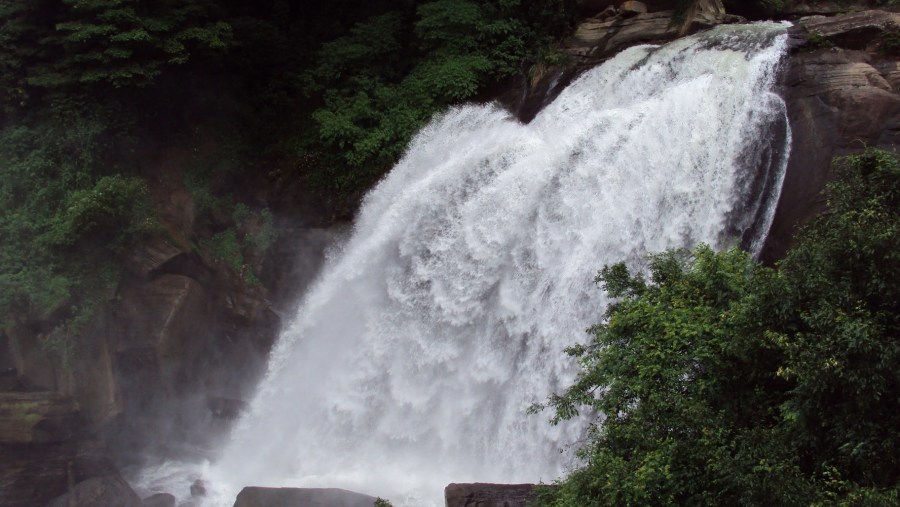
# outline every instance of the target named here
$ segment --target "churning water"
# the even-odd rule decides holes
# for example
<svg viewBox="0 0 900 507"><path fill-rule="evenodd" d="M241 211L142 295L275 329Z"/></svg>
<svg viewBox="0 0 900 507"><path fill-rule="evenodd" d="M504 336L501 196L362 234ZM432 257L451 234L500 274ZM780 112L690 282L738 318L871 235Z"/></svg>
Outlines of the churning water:
<svg viewBox="0 0 900 507"><path fill-rule="evenodd" d="M721 248L739 242L756 249L768 228L791 144L782 102L772 89L786 46L783 25L726 26L661 47L635 47L581 76L526 126L495 105L463 106L445 112L416 136L403 159L365 199L352 236L326 266L273 351L266 378L219 460L207 470L207 480L229 506L241 487L249 485L340 487L389 498L398 505L442 505L442 489L448 482L548 482L560 476L573 459L570 452L559 452L583 437L583 423L549 426L547 414L526 416L525 408L571 382L574 366L562 349L587 339L585 328L599 320L607 301L591 280L602 265L625 259L637 266L646 253L707 243Z"/></svg>

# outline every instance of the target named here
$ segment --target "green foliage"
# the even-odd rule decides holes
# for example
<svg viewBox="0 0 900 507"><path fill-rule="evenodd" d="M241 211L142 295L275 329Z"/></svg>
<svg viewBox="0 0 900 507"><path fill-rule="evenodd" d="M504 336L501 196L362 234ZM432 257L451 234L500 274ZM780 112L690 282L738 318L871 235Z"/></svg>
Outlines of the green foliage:
<svg viewBox="0 0 900 507"><path fill-rule="evenodd" d="M819 32L814 31L810 32L807 38L807 47L811 49L830 48L835 47L835 44L820 34Z"/></svg>
<svg viewBox="0 0 900 507"><path fill-rule="evenodd" d="M367 187L397 160L414 134L437 112L454 103L471 98L492 84L526 70L525 61L536 61L546 50L553 36L564 33L571 25L574 2L560 1L521 2L516 0L493 0L485 3L468 0L436 0L420 4L413 14L398 10L360 22L345 36L324 44L318 55L318 64L307 74L306 81L313 84L307 89L323 92L323 103L312 115L317 133L317 138L308 139L302 150L322 154L314 180L343 192L357 192Z"/></svg>
<svg viewBox="0 0 900 507"><path fill-rule="evenodd" d="M472 98L546 54L550 42L570 29L577 0L489 0L440 0L408 2L346 0L295 3L278 0L243 2L235 0L0 0L0 315L3 324L18 320L41 326L46 347L66 357L78 332L109 299L125 255L146 234L159 232L146 183L162 181L183 168L185 186L193 194L195 243L202 253L235 270L250 283L276 237L273 215L262 204L251 209L237 202L253 202L257 197L234 191L277 172L310 182L351 201L395 163L413 135L436 112L453 103ZM162 163L150 154L165 152ZM274 167L257 175L256 168Z"/></svg>
<svg viewBox="0 0 900 507"><path fill-rule="evenodd" d="M13 97L27 95L28 87L55 88L96 83L104 83L120 86L133 83L145 84L160 74L163 66L185 64L193 55L226 49L232 41L231 26L213 16L214 6L211 1L142 2L137 0L7 0L0 10L0 47L6 50L0 68L9 73L4 78L6 87L13 91Z"/></svg>
<svg viewBox="0 0 900 507"><path fill-rule="evenodd" d="M736 249L717 254L703 245L690 254L670 252L650 257L649 280L619 264L602 269L597 279L617 302L608 309L603 323L591 328L592 342L569 349L582 368L575 383L563 394L550 398L556 421L573 417L580 411L598 415L588 445L579 451L586 462L557 487L542 490L541 503L553 506L660 505L889 505L897 503L900 454L900 413L898 409L900 356L897 278L900 273L900 220L900 163L895 155L879 151L871 151L836 162L839 177L827 190L830 211L806 228L797 246L774 268L763 267Z"/></svg>
<svg viewBox="0 0 900 507"><path fill-rule="evenodd" d="M192 160L184 177L185 186L191 192L194 203L195 229L217 231L199 239L198 245L210 254L215 261L223 263L241 275L245 281L257 284L255 261L267 252L277 239L274 217L268 208L254 210L243 203L236 203L233 197L214 188L213 180L221 180L233 175L242 162L238 153L222 150L209 157L197 156Z"/></svg>
<svg viewBox="0 0 900 507"><path fill-rule="evenodd" d="M104 294L117 281L115 264L132 244L155 227L153 208L142 180L108 171L109 158L104 141L108 122L101 115L86 117L68 113L58 117L42 118L33 125L18 125L5 128L0 133L0 235L0 314L4 323L16 320L45 319L55 314L66 327L77 328L84 324L97 304L94 296Z"/></svg>
<svg viewBox="0 0 900 507"><path fill-rule="evenodd" d="M246 205L241 204L235 207L234 218L235 225L213 235L209 238L200 240L200 245L211 254L216 261L224 263L236 272L246 281L253 284L259 284L252 260L261 256L272 246L277 238L273 215L267 208L256 213L250 211Z"/></svg>
<svg viewBox="0 0 900 507"><path fill-rule="evenodd" d="M393 507L393 505L388 501L379 497L380 498L377 498L373 505L373 507Z"/></svg>
<svg viewBox="0 0 900 507"><path fill-rule="evenodd" d="M892 56L900 55L900 28L894 23L888 23L882 31L880 35L880 49L884 54Z"/></svg>
<svg viewBox="0 0 900 507"><path fill-rule="evenodd" d="M203 246L207 248L216 259L228 265L236 271L240 271L245 262L241 250L241 245L236 232L232 227L214 235L210 239L203 242Z"/></svg>

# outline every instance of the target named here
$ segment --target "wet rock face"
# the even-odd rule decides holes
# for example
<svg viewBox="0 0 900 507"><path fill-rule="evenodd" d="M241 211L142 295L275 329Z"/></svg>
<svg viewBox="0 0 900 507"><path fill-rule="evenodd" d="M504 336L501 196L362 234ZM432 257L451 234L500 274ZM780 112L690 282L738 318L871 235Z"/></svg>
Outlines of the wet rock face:
<svg viewBox="0 0 900 507"><path fill-rule="evenodd" d="M73 438L78 426L78 407L71 398L55 392L0 392L0 444L40 444L66 441Z"/></svg>
<svg viewBox="0 0 900 507"><path fill-rule="evenodd" d="M900 13L895 13L878 10L871 10L830 17L826 16L812 16L801 20L795 30L815 35L845 49L866 50L874 43L884 30L892 25L896 26L900 25Z"/></svg>
<svg viewBox="0 0 900 507"><path fill-rule="evenodd" d="M0 392L0 504L9 507L42 504L51 498L66 491L69 472L74 472L79 450L78 434L79 418L78 408L72 399L55 392Z"/></svg>
<svg viewBox="0 0 900 507"><path fill-rule="evenodd" d="M372 507L377 499L374 497L346 490L333 488L276 488L246 487L239 494L233 507Z"/></svg>
<svg viewBox="0 0 900 507"><path fill-rule="evenodd" d="M448 485L445 489L445 497L446 507L525 507L532 504L536 497L533 484L496 484L482 483L460 484L455 483Z"/></svg>
<svg viewBox="0 0 900 507"><path fill-rule="evenodd" d="M173 495L165 493L159 493L143 499L142 504L143 507L176 507L176 499Z"/></svg>
<svg viewBox="0 0 900 507"><path fill-rule="evenodd" d="M91 478L115 473L115 467L100 443L90 440L73 439L64 441L38 444L0 444L0 505L7 507L27 507L42 506L55 497L67 493L70 481L78 482Z"/></svg>
<svg viewBox="0 0 900 507"><path fill-rule="evenodd" d="M52 500L46 507L142 507L142 502L136 494L124 480L117 475L108 475L110 476L95 477L79 483L67 493Z"/></svg>
<svg viewBox="0 0 900 507"><path fill-rule="evenodd" d="M832 18L814 18L802 21L793 29L795 37L808 38L810 33L815 33L831 42L828 47L813 49L808 45L791 56L783 80L783 95L787 105L793 140L790 159L772 227L762 254L763 259L769 261L780 258L791 244L796 228L809 220L824 209L821 193L831 176L832 157L849 154L870 147L894 148L900 143L900 78L898 61L881 53L877 47L882 26L890 21L900 21L900 15L879 11L858 13ZM842 48L839 43L856 49Z"/></svg>

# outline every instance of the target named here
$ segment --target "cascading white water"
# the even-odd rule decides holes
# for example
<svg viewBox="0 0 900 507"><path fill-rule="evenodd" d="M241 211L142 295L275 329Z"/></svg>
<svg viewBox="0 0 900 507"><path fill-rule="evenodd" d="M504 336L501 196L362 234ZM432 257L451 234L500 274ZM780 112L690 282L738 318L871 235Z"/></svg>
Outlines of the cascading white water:
<svg viewBox="0 0 900 507"><path fill-rule="evenodd" d="M582 437L582 423L550 427L546 415L526 416L526 407L566 385L573 378L573 365L562 349L587 338L584 329L601 318L606 301L591 279L602 265L625 259L636 263L647 253L705 242L721 247L741 240L756 246L768 228L790 145L782 101L771 91L786 44L783 25L726 26L661 47L633 47L576 80L530 124L523 126L495 105L457 107L438 117L415 138L404 158L365 199L351 239L327 265L273 352L267 376L219 461L206 474L229 506L238 490L245 485L342 487L389 498L399 505L442 504L442 489L448 482L530 482L557 479L572 456L558 451Z"/></svg>

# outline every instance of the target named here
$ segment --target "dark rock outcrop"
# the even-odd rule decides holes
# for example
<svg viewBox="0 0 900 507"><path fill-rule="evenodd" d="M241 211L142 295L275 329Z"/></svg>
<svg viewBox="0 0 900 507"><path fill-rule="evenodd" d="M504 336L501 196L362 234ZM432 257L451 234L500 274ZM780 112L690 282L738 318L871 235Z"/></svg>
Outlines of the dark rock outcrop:
<svg viewBox="0 0 900 507"><path fill-rule="evenodd" d="M790 246L796 229L824 209L821 193L831 176L831 162L833 157L860 151L868 147L895 148L900 140L900 89L898 85L898 61L880 53L877 48L880 30L872 27L897 19L899 15L880 11L851 14L825 20L817 18L802 21L793 31L803 37L814 31L834 42L835 46L811 50L802 50L792 55L783 78L783 95L787 105L793 140L792 150L773 224L762 254L763 259L770 261L781 257ZM842 43L856 49L846 49L836 45Z"/></svg>
<svg viewBox="0 0 900 507"><path fill-rule="evenodd" d="M649 5L643 13L639 7L627 9L620 9L611 18L605 10L601 16L584 20L577 28L574 34L564 44L566 52L582 65L590 65L609 57L630 46L648 43L663 43L719 24L739 21L740 19L727 14L720 0L697 0L679 17L674 10L658 10Z"/></svg>
<svg viewBox="0 0 900 507"><path fill-rule="evenodd" d="M115 469L102 444L82 434L85 426L81 421L77 404L69 397L56 392L0 392L0 505L7 507L27 507L44 504L51 499L66 492L71 481L81 481L95 476L113 474Z"/></svg>
<svg viewBox="0 0 900 507"><path fill-rule="evenodd" d="M276 488L246 487L239 494L233 507L372 507L377 498L346 490L333 488Z"/></svg>
<svg viewBox="0 0 900 507"><path fill-rule="evenodd" d="M78 425L78 407L71 398L55 392L0 392L0 444L39 444L60 442L72 439Z"/></svg>
<svg viewBox="0 0 900 507"><path fill-rule="evenodd" d="M819 39L823 39L845 49L865 50L875 43L883 31L891 26L900 26L900 13L895 13L878 10L871 10L830 17L826 16L814 16L802 19L796 27L797 30L810 34L815 34Z"/></svg>
<svg viewBox="0 0 900 507"><path fill-rule="evenodd" d="M142 507L142 502L136 494L124 480L117 475L108 475L110 476L95 477L79 483L71 491L49 502L46 507Z"/></svg>
<svg viewBox="0 0 900 507"><path fill-rule="evenodd" d="M534 484L501 484L479 483L452 483L445 488L445 499L446 507L525 507L535 500Z"/></svg>
<svg viewBox="0 0 900 507"><path fill-rule="evenodd" d="M506 107L523 123L530 122L542 108L554 100L563 89L584 70L598 64L630 46L649 43L664 43L718 24L738 22L741 18L727 14L720 0L699 0L693 4L679 17L674 10L678 2L674 0L664 1L624 2L586 2L587 10L595 15L582 21L571 36L563 44L563 50L571 60L568 65L555 67L538 64L534 66L528 76L523 78L508 91L495 98Z"/></svg>
<svg viewBox="0 0 900 507"><path fill-rule="evenodd" d="M157 493L142 500L142 507L176 507L176 499L173 495L166 493Z"/></svg>

